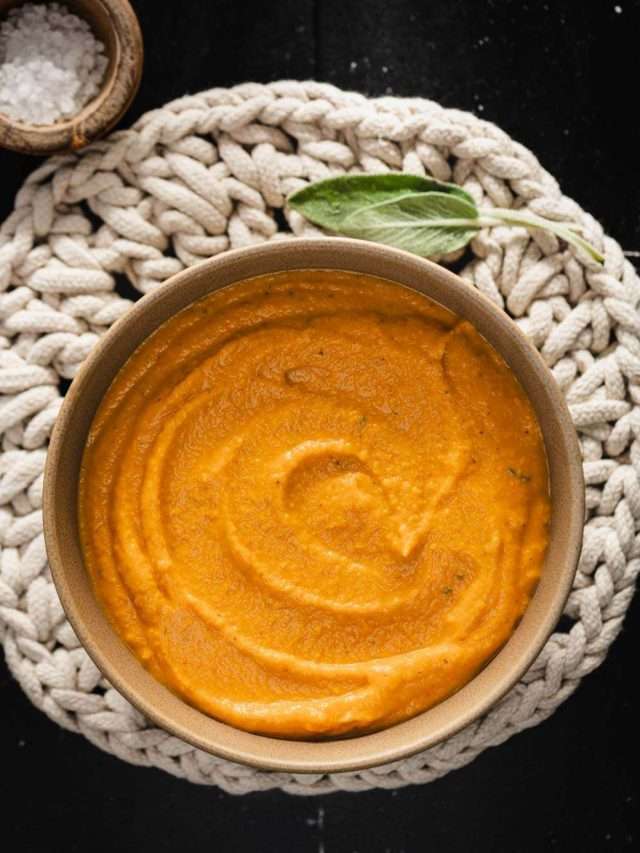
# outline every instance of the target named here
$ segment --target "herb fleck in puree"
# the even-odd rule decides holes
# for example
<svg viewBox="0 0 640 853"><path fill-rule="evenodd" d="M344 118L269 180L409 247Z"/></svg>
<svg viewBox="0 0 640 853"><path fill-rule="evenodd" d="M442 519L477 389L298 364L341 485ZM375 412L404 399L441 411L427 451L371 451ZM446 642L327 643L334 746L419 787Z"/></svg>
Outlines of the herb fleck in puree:
<svg viewBox="0 0 640 853"><path fill-rule="evenodd" d="M193 705L240 728L279 736L310 737L381 728L426 709L461 687L509 637L539 578L548 538L549 500L544 444L532 407L509 368L471 325L417 293L380 279L331 271L296 271L253 279L212 294L169 320L134 353L113 382L94 419L83 461L79 500L82 545L96 591L118 633L153 675Z"/></svg>

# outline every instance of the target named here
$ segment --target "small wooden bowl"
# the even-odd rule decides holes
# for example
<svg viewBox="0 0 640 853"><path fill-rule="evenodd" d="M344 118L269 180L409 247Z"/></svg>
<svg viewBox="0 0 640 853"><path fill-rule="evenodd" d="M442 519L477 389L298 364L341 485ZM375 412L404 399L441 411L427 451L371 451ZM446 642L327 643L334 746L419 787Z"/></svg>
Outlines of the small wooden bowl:
<svg viewBox="0 0 640 853"><path fill-rule="evenodd" d="M228 252L176 275L162 287L140 300L100 341L79 372L67 394L52 435L44 479L44 532L52 575L68 617L83 645L110 682L156 724L202 749L228 759L262 768L298 772L334 772L352 770L391 762L439 743L484 714L518 681L538 655L558 621L571 588L582 541L584 514L584 485L578 439L562 395L542 358L506 314L457 276L435 264L391 248L355 240L337 239L294 239ZM548 458L552 504L549 546L540 581L521 621L504 647L466 686L436 706L407 721L375 733L318 742L307 742L257 735L231 727L196 710L155 680L143 667L115 633L95 596L83 560L78 531L78 477L87 435L100 401L121 367L138 346L167 319L206 294L248 277L294 269L329 269L353 271L385 278L423 293L470 321L506 360L530 398L541 426Z"/></svg>
<svg viewBox="0 0 640 853"><path fill-rule="evenodd" d="M128 0L60 0L73 12L90 24L95 34L104 44L109 62L100 92L77 115L50 125L36 125L19 122L0 112L0 146L26 154L45 155L80 149L109 131L128 109L139 87L143 62L143 46L141 30L136 16ZM10 9L22 4L25 0L0 0L0 19L4 18Z"/></svg>

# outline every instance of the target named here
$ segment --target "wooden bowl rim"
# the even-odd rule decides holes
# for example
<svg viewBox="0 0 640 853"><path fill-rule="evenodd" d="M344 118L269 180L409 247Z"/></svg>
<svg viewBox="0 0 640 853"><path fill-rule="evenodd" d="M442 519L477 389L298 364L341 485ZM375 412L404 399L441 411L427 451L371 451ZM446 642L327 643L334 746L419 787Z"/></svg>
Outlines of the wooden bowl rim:
<svg viewBox="0 0 640 853"><path fill-rule="evenodd" d="M115 55L107 52L110 62L102 87L96 96L85 105L79 113L65 120L49 125L35 125L16 121L0 111L0 146L21 153L37 155L48 155L83 148L109 131L126 112L138 91L141 80L144 57L144 46L139 22L129 0L76 0L76 4L88 7L99 7L110 22L116 46ZM0 0L0 16L10 9L23 4L26 0ZM91 16L73 7L74 12L92 24Z"/></svg>
<svg viewBox="0 0 640 853"><path fill-rule="evenodd" d="M551 373L539 354L506 314L458 276L433 263L389 247L342 238L301 239L296 238L230 251L177 274L161 287L143 298L103 336L79 371L66 396L51 437L44 478L44 534L52 575L67 615L81 642L106 677L133 705L163 729L214 755L263 769L315 773L353 771L398 760L440 743L483 715L513 687L539 654L561 615L573 581L582 542L584 515L584 484L579 443L566 403ZM101 398L124 361L155 328L196 299L219 288L250 277L285 270L314 268L356 271L388 279L425 293L471 322L509 363L529 396L542 427L549 465L552 500L550 543L540 583L520 623L504 647L467 685L444 701L413 718L376 733L319 742L290 740L248 733L214 719L186 704L148 674L114 632L95 597L82 560L77 531L77 478L86 435Z"/></svg>

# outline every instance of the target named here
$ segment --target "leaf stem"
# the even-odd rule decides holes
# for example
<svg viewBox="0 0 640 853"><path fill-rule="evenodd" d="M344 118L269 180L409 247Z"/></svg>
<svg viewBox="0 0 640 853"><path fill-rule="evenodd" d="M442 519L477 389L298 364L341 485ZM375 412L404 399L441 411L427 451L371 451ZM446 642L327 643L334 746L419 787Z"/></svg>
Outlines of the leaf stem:
<svg viewBox="0 0 640 853"><path fill-rule="evenodd" d="M534 214L515 210L500 208L488 208L479 210L482 220L492 220L491 225L500 223L523 226L530 229L535 228L548 231L555 234L568 243L581 249L600 264L604 263L604 257L600 251L577 233L580 226L576 223L564 223L540 217Z"/></svg>

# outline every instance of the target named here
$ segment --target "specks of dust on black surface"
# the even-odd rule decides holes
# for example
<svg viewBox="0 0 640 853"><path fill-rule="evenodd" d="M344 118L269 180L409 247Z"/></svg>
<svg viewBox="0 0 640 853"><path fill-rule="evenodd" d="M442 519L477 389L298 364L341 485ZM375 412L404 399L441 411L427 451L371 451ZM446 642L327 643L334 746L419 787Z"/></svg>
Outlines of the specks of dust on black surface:
<svg viewBox="0 0 640 853"><path fill-rule="evenodd" d="M638 849L638 774L634 759L639 705L635 689L640 604L635 600L609 658L552 717L433 784L388 791L303 798L272 792L239 797L192 785L156 770L137 768L101 752L82 737L65 732L34 709L0 663L2 779L2 850L32 853L103 851L265 851L269 853L395 853L580 851L584 853ZM304 0L259 4L225 0L175 3L133 0L145 36L146 60L141 92L121 124L125 128L144 112L188 92L247 81L314 78L373 95L421 96L473 112L499 125L532 150L561 183L564 190L598 218L625 249L640 250L640 215L637 159L640 148L637 96L640 1L542 2L455 0L367 0ZM11 212L14 193L39 161L0 151L0 218ZM119 293L135 296L129 284L119 282Z"/></svg>

